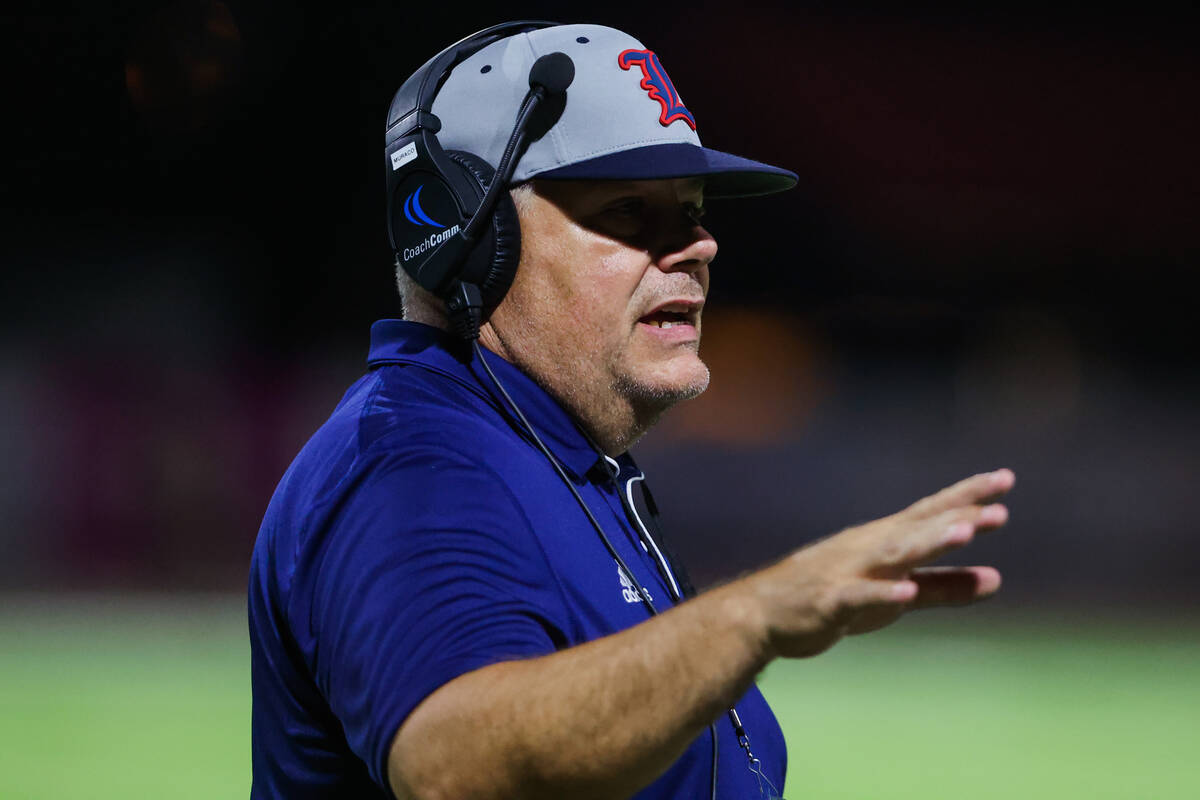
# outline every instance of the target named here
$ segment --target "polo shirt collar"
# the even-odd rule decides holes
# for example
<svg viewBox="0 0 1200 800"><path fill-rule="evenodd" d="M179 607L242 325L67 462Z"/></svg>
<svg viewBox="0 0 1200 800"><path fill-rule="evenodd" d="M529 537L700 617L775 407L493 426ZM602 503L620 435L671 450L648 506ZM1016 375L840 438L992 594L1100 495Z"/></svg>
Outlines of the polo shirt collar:
<svg viewBox="0 0 1200 800"><path fill-rule="evenodd" d="M504 416L523 437L529 438L478 360L473 348L441 330L421 323L395 319L375 321L371 328L370 347L367 361L369 369L392 364L415 365L452 379L479 396ZM575 478L582 478L603 459L571 415L549 394L519 368L481 346L480 350L491 369L549 449Z"/></svg>

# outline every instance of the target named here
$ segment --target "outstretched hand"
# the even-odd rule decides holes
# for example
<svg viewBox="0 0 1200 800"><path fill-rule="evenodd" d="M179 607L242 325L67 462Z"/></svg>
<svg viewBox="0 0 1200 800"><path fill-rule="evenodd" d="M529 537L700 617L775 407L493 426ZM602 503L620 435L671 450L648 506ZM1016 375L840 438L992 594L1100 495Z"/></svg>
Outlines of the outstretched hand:
<svg viewBox="0 0 1200 800"><path fill-rule="evenodd" d="M782 561L745 579L763 615L769 647L775 656L798 657L821 653L844 635L869 632L887 625L912 608L968 604L993 594L1000 586L1000 574L991 567L926 567L940 557L969 543L977 533L997 529L1008 520L1007 508L996 501L1014 487L1015 475L1008 469L970 477L917 502L896 514L842 531L792 553Z"/></svg>

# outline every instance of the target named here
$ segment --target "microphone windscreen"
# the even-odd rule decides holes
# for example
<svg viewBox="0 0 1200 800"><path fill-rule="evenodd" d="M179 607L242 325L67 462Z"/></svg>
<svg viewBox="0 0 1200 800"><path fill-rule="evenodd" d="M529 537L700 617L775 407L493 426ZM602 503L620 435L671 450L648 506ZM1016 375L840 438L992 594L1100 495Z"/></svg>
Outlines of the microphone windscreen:
<svg viewBox="0 0 1200 800"><path fill-rule="evenodd" d="M539 57L532 66L529 75L529 84L531 89L540 86L550 95L560 94L568 88L574 79L575 69L572 59L563 52L554 52Z"/></svg>

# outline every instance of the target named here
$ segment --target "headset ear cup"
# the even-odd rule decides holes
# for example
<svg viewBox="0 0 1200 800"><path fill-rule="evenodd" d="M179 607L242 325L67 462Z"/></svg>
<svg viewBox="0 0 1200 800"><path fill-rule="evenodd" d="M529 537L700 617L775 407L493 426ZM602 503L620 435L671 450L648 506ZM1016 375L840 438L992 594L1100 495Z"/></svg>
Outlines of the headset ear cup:
<svg viewBox="0 0 1200 800"><path fill-rule="evenodd" d="M501 193L492 215L488 231L481 235L479 245L472 252L460 272L461 279L475 284L480 288L486 314L499 304L510 287L515 276L520 258L520 229L518 213L510 195L506 191ZM472 185L478 187L476 202L481 199L494 175L492 166L479 157L464 151L450 150L445 152L452 162L460 166Z"/></svg>

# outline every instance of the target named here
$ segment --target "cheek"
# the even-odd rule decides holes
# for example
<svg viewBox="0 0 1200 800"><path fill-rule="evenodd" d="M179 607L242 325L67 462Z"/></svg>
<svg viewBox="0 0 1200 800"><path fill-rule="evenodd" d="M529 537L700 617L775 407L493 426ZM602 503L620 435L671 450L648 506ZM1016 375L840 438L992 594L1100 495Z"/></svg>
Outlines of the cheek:
<svg viewBox="0 0 1200 800"><path fill-rule="evenodd" d="M594 335L608 335L615 332L623 334L633 297L637 290L641 275L631 265L628 259L623 259L603 248L579 249L570 254L564 253L564 258L558 263L572 265L556 275L556 291L562 298L564 305L577 323L585 322Z"/></svg>
<svg viewBox="0 0 1200 800"><path fill-rule="evenodd" d="M641 275L627 260L609 254L591 260L592 269L579 276L583 279L576 283L577 296L581 301L580 307L575 310L590 321L593 334L609 340L622 340L629 335L634 320L630 319L633 300L637 296Z"/></svg>
<svg viewBox="0 0 1200 800"><path fill-rule="evenodd" d="M567 338L576 346L595 351L603 340L610 342L628 336L633 321L629 320L631 304L645 271L629 248L564 219L556 208L539 208L540 213L522 219L522 263L510 294L514 296L513 310L525 317L524 326L536 328L552 338Z"/></svg>

